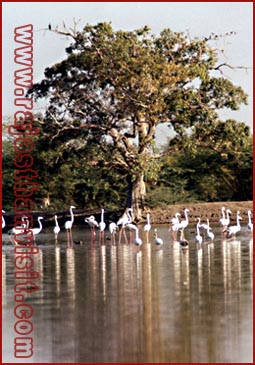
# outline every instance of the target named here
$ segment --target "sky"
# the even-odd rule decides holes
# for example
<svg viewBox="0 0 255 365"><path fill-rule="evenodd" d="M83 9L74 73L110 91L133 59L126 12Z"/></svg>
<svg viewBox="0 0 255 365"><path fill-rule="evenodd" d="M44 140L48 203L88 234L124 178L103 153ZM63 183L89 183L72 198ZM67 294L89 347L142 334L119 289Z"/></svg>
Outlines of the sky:
<svg viewBox="0 0 255 365"><path fill-rule="evenodd" d="M41 80L45 68L65 58L65 48L71 41L47 30L49 22L54 27L62 28L63 20L67 27L72 27L75 19L80 29L86 24L95 24L102 21L111 22L114 29L133 30L148 24L153 34L158 34L162 29L169 28L174 31L188 32L192 38L209 36L212 32L219 35L232 31L237 33L233 36L221 38L212 45L219 49L225 49L221 55L222 61L235 66L246 66L248 70L238 69L224 69L224 75L233 83L242 87L249 96L249 105L241 107L239 111L234 112L227 110L220 114L223 119L231 118L245 122L252 130L253 124L252 118L253 92L252 86L253 72L253 37L253 15L252 2L106 2L15 2L3 2L2 7L2 24L3 94L2 101L3 115L12 115L14 111L13 102L13 74L15 67L13 59L13 54L15 46L13 38L14 28L26 24L33 24L34 30L34 82ZM33 111L42 110L45 105L41 102Z"/></svg>

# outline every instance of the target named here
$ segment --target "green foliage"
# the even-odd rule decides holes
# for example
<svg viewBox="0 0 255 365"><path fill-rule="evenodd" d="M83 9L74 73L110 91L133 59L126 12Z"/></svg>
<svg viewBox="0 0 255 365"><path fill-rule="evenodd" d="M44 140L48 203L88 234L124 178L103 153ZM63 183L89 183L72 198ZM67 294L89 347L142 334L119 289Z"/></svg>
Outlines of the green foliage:
<svg viewBox="0 0 255 365"><path fill-rule="evenodd" d="M38 200L49 194L53 207L58 208L74 204L78 207L113 206L125 205L125 194L131 180L134 184L142 175L148 186L148 197L150 204L167 201L169 195L172 202L195 200L214 200L233 197L233 185L236 195L246 196L240 177L245 175L249 183L250 163L250 145L247 141L247 131L233 120L222 124L218 119L218 110L226 108L236 110L243 104L247 103L247 95L242 89L221 76L221 65L217 64L217 51L210 46L210 39L190 39L184 34L165 29L158 35L152 34L148 26L132 31L115 31L110 23L99 23L95 25L86 25L81 31L74 33L66 32L72 40L66 51L66 59L45 69L44 78L27 93L35 99L47 98L48 106L43 115L38 115L36 121L41 131L35 147L35 163L40 172L41 191L37 195ZM165 161L155 147L155 135L158 124L167 124L175 133L175 138L171 141L168 153L172 155ZM5 149L4 161L7 171L11 168L8 164L10 151ZM241 165L239 155L245 153L245 162ZM8 188L9 180L5 178L4 187ZM66 34L58 29L53 30L58 34ZM215 76L218 71L220 77Z"/></svg>

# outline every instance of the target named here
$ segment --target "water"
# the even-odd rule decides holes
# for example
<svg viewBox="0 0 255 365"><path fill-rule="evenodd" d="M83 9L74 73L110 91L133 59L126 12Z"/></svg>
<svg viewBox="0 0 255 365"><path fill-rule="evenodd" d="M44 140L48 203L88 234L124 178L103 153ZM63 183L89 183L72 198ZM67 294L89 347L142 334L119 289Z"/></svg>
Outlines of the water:
<svg viewBox="0 0 255 365"><path fill-rule="evenodd" d="M200 247L193 243L194 231L193 226L185 233L190 242L188 249L181 249L179 243L173 243L167 226L159 225L157 234L165 240L161 249L154 245L151 231L149 242L143 244L140 249L123 239L115 244L108 240L91 242L89 230L83 227L73 229L73 241L83 240L83 244L68 247L66 234L62 231L59 237L59 245L55 245L52 231L44 231L38 236L37 243L40 252L34 257L34 270L38 270L40 278L35 282L39 285L39 290L26 294L25 303L30 304L34 312L32 317L33 329L34 353L32 357L24 360L15 358L13 349L15 317L13 311L15 306L14 299L14 261L15 257L13 247L6 244L8 237L3 235L2 267L3 273L3 362L144 362L148 363L157 362L180 363L197 362L226 362L235 363L252 362L252 319L253 242L249 233L244 227L236 240L222 241L219 234L219 227L214 227L215 237L214 243L203 243ZM146 241L141 229L141 238Z"/></svg>

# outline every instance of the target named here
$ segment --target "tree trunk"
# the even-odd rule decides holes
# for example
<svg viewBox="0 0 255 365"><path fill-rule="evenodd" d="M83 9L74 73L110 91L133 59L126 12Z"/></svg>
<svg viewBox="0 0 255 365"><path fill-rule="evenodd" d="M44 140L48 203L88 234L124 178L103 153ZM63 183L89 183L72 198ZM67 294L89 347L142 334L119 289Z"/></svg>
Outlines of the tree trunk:
<svg viewBox="0 0 255 365"><path fill-rule="evenodd" d="M138 222L141 219L144 208L144 203L146 192L145 184L144 180L144 176L143 174L138 176L137 177L133 182L129 181L129 190L128 195L127 206L132 208L133 212L133 217L134 221Z"/></svg>

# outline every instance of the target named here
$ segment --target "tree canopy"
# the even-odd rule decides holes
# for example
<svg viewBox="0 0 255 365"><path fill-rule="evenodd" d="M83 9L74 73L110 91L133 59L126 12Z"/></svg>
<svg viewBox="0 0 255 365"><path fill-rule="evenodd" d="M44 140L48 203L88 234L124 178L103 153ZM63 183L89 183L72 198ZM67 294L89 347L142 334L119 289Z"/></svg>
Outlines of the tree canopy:
<svg viewBox="0 0 255 365"><path fill-rule="evenodd" d="M86 25L82 31L52 29L57 33L70 37L71 43L66 49L66 59L45 69L45 76L42 81L34 85L28 93L36 99L47 98L48 106L43 116L37 120L42 132L39 140L40 150L46 149L55 152L45 157L48 168L54 169L69 160L72 155L86 161L87 165L115 171L120 176L125 177L129 191L127 205L132 206L138 219L144 207L145 189L144 180L157 177L161 165L157 162L164 154L155 146L155 134L157 126L164 123L175 132L175 137L171 143L168 152L175 151L190 140L185 137L193 132L193 143L197 146L214 146L220 154L224 147L219 139L217 148L213 140L218 128L222 127L217 112L223 108L237 110L242 103L247 103L247 95L240 87L235 85L222 74L222 68L231 66L218 63L218 51L211 44L215 36L199 39L191 39L187 34L174 32L166 28L158 35L153 35L148 26L132 31L114 30L110 23L99 23L95 25ZM232 125L228 121L223 125Z"/></svg>

